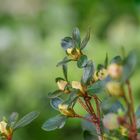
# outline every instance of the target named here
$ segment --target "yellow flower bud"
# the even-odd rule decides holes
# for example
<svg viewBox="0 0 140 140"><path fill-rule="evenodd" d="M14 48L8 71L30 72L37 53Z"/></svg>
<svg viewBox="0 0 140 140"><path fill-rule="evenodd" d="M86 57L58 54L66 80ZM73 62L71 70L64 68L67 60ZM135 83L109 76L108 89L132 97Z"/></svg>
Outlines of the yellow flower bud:
<svg viewBox="0 0 140 140"><path fill-rule="evenodd" d="M123 69L122 65L116 64L115 63L111 64L108 68L108 73L112 78L117 79L121 77L123 70Z"/></svg>
<svg viewBox="0 0 140 140"><path fill-rule="evenodd" d="M82 92L84 92L83 88L80 82L76 81L72 81L72 88L78 89Z"/></svg>
<svg viewBox="0 0 140 140"><path fill-rule="evenodd" d="M66 51L69 56L74 60L78 60L78 59L81 55L81 51L79 49L75 48L68 48L67 51Z"/></svg>
<svg viewBox="0 0 140 140"><path fill-rule="evenodd" d="M108 74L107 70L103 68L104 69L102 69L98 72L98 76L99 80L102 80L106 78Z"/></svg>
<svg viewBox="0 0 140 140"><path fill-rule="evenodd" d="M75 113L73 109L68 107L68 105L64 104L60 104L59 103L58 108L61 114L65 115L66 116L72 117L76 114Z"/></svg>
<svg viewBox="0 0 140 140"><path fill-rule="evenodd" d="M113 82L108 82L106 85L107 91L108 91L110 95L115 96L119 96L117 97L122 96L124 95L124 90L122 86L119 82L111 81Z"/></svg>
<svg viewBox="0 0 140 140"><path fill-rule="evenodd" d="M11 128L7 128L7 123L5 121L1 121L0 124L0 132L2 135L3 136L6 138L8 138L12 136L12 129Z"/></svg>
<svg viewBox="0 0 140 140"><path fill-rule="evenodd" d="M126 136L128 135L128 131L127 128L126 128L122 126L120 126L120 129L121 135Z"/></svg>
<svg viewBox="0 0 140 140"><path fill-rule="evenodd" d="M58 80L60 81L57 81L57 83L59 90L60 90L64 91L67 84L68 84L67 81L62 80Z"/></svg>

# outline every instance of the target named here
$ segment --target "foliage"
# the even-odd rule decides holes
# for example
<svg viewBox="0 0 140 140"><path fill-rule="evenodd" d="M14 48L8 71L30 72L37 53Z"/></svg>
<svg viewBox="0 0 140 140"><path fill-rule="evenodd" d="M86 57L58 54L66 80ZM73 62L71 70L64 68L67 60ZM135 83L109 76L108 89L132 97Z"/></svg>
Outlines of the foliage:
<svg viewBox="0 0 140 140"><path fill-rule="evenodd" d="M60 77L56 78L56 82L58 86L58 89L48 94L52 107L60 113L55 117L51 118L44 123L42 127L45 131L49 131L57 129L61 129L65 124L66 120L70 118L77 118L82 119L83 136L85 140L90 140L94 139L101 140L124 140L128 139L133 140L139 140L138 135L138 122L135 117L139 118L139 108L135 115L134 108L133 97L129 80L131 76L135 69L136 63L136 59L135 54L133 51L128 54L128 56L115 56L109 61L107 53L103 63L96 66L94 61L90 60L86 54L84 53L84 49L87 45L90 38L90 29L87 33L83 40L80 36L80 32L78 28L74 28L73 32L71 37L66 37L61 40L61 45L66 54L63 60L58 63L57 66L62 66L63 73L64 77ZM72 62L76 63L76 65L79 70L83 70L83 73L78 81L69 81L68 70L67 65ZM79 114L75 109L75 104L80 104L85 111L85 116ZM127 91L125 87L128 87ZM102 95L103 99L100 99Z"/></svg>

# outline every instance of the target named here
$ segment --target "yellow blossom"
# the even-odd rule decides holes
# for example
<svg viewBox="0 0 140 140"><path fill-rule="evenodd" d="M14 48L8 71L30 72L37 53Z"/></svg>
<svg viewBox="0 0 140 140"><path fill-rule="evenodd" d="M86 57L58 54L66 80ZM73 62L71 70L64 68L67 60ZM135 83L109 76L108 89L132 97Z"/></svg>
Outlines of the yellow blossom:
<svg viewBox="0 0 140 140"><path fill-rule="evenodd" d="M72 88L78 89L82 92L84 92L83 88L80 82L76 81L72 81Z"/></svg>
<svg viewBox="0 0 140 140"><path fill-rule="evenodd" d="M124 91L123 87L120 83L115 81L110 81L112 82L108 82L106 85L107 91L108 91L110 95L114 96L118 96L119 97L124 95Z"/></svg>
<svg viewBox="0 0 140 140"><path fill-rule="evenodd" d="M67 84L68 84L67 81L62 80L58 80L60 81L57 81L57 83L59 90L60 90L64 91Z"/></svg>
<svg viewBox="0 0 140 140"><path fill-rule="evenodd" d="M78 60L78 59L81 55L82 54L80 50L76 48L68 48L66 51L69 56L74 60Z"/></svg>
<svg viewBox="0 0 140 140"><path fill-rule="evenodd" d="M72 108L68 108L70 107L66 104L60 104L59 103L58 108L61 114L65 115L66 116L73 117L75 114L74 110Z"/></svg>

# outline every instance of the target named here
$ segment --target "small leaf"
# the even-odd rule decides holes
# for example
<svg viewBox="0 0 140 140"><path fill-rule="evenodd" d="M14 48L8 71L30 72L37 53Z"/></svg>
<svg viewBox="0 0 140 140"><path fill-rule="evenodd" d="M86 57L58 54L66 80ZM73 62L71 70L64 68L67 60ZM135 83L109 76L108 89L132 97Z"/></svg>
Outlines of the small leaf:
<svg viewBox="0 0 140 140"><path fill-rule="evenodd" d="M59 110L58 107L59 104L62 104L63 100L61 98L57 97L50 100L51 107L52 106L55 110Z"/></svg>
<svg viewBox="0 0 140 140"><path fill-rule="evenodd" d="M78 67L81 68L85 67L88 61L88 59L86 55L80 55L82 56L78 59L77 64Z"/></svg>
<svg viewBox="0 0 140 140"><path fill-rule="evenodd" d="M105 114L108 113L112 112L113 113L117 113L119 109L125 110L124 109L124 108L120 101L113 97L108 97L106 98L102 101L101 106L102 109Z"/></svg>
<svg viewBox="0 0 140 140"><path fill-rule="evenodd" d="M58 115L56 116L52 118L51 118L45 122L42 126L42 129L46 131L51 131L57 129L62 129L60 128L64 127L65 123L67 119L67 117L63 115Z"/></svg>
<svg viewBox="0 0 140 140"><path fill-rule="evenodd" d="M56 65L57 67L65 64L73 60L71 59L66 58L61 61L57 63L59 64Z"/></svg>
<svg viewBox="0 0 140 140"><path fill-rule="evenodd" d="M85 120L82 120L81 124L82 126L82 130L84 131L83 136L84 136L84 140L96 140L97 139L98 140L97 137L98 139L98 135L97 134L95 125L92 125L94 124ZM89 118L91 116L88 115L84 116Z"/></svg>
<svg viewBox="0 0 140 140"><path fill-rule="evenodd" d="M38 117L40 113L35 111L33 112L31 112L27 114L23 117L15 124L14 129L15 131L15 129L23 127L29 124Z"/></svg>
<svg viewBox="0 0 140 140"><path fill-rule="evenodd" d="M60 90L57 90L53 92L49 92L47 96L49 98L55 98L61 95L62 94L64 93Z"/></svg>
<svg viewBox="0 0 140 140"><path fill-rule="evenodd" d="M84 66L84 72L82 78L82 82L85 84L91 79L93 74L94 70L93 62L90 60L89 60L86 66L85 68Z"/></svg>
<svg viewBox="0 0 140 140"><path fill-rule="evenodd" d="M81 50L85 48L90 38L90 29L89 29L86 35L82 41L81 46Z"/></svg>
<svg viewBox="0 0 140 140"><path fill-rule="evenodd" d="M80 48L81 40L80 36L80 32L78 28L74 28L73 33L72 35L75 46L76 47Z"/></svg>
<svg viewBox="0 0 140 140"><path fill-rule="evenodd" d="M106 52L106 56L104 64L105 68L107 68L108 64L108 54Z"/></svg>
<svg viewBox="0 0 140 140"><path fill-rule="evenodd" d="M66 63L62 65L63 73L66 80L67 81L68 81L67 72L68 71L67 64ZM65 61L66 58L67 60L66 56L63 60Z"/></svg>
<svg viewBox="0 0 140 140"><path fill-rule="evenodd" d="M73 41L71 37L66 37L62 39L61 44L62 48L66 51L68 48L72 48L73 46Z"/></svg>
<svg viewBox="0 0 140 140"><path fill-rule="evenodd" d="M131 52L130 53L126 59L125 58L124 64L123 73L122 76L123 74L122 81L124 82L129 79L133 72L134 72L136 64L136 56L134 52L133 51Z"/></svg>
<svg viewBox="0 0 140 140"><path fill-rule="evenodd" d="M122 64L122 60L121 56L115 56L111 61L111 63Z"/></svg>
<svg viewBox="0 0 140 140"><path fill-rule="evenodd" d="M79 90L75 90L71 92L68 98L65 102L62 103L67 104L68 104L69 107L74 106L76 102L76 101L78 98L78 94L76 94L80 91Z"/></svg>
<svg viewBox="0 0 140 140"><path fill-rule="evenodd" d="M90 86L88 86L87 91L89 95L94 96L92 95L97 94L103 92L105 87L105 81L102 80L101 82L100 80L96 82Z"/></svg>
<svg viewBox="0 0 140 140"><path fill-rule="evenodd" d="M13 127L17 121L19 116L20 115L16 112L13 112L10 116L8 120L8 123L10 127Z"/></svg>

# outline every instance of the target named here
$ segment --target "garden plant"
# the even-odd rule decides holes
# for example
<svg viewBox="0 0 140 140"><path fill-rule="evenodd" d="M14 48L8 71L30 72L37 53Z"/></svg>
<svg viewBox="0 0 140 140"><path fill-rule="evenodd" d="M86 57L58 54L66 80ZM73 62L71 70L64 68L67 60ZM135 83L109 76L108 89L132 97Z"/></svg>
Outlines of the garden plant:
<svg viewBox="0 0 140 140"><path fill-rule="evenodd" d="M82 41L80 36L80 32L78 28L74 28L73 32L71 37L67 37L63 38L61 42L61 46L64 50L66 52L66 56L56 65L62 67L63 77L58 76L55 80L58 87L54 92L49 92L48 97L50 100L50 104L58 113L58 115L49 119L42 125L42 129L46 131L50 131L63 128L67 120L71 118L74 119L80 119L83 133L84 140L140 140L140 134L139 136L140 126L140 107L138 107L135 112L133 97L135 95L132 92L131 86L130 79L135 69L136 63L136 58L134 50L127 54L122 48L122 54L109 59L108 54L105 54L105 58L102 64L97 64L92 60L84 53L84 49L87 45L90 38L90 28ZM18 113L12 113L9 118L3 118L0 122L0 131L1 139L12 140L12 138L14 131L29 124L30 123L39 116L39 112L34 111L26 115L18 121ZM82 75L77 82L74 78L72 81L69 80L71 75L68 70L68 64L72 64L70 63L75 63L77 67L77 71L82 71ZM84 115L78 112L80 109L84 110ZM76 109L78 106L78 110Z"/></svg>
<svg viewBox="0 0 140 140"><path fill-rule="evenodd" d="M61 46L66 53L66 57L56 65L62 67L64 77L57 77L55 80L58 86L58 89L48 94L48 98L50 98L50 103L53 109L58 110L58 115L49 119L43 124L42 128L46 131L50 131L63 128L66 122L70 118L78 118L82 120L81 122L83 131L83 136L85 140L140 140L139 134L138 134L140 126L139 124L140 120L140 109L139 107L135 113L134 107L133 94L132 92L130 80L129 80L135 69L136 63L136 59L135 52L131 51L127 56L125 53L123 48L122 50L122 54L116 56L109 60L108 55L109 54L105 54L105 58L102 64L97 64L92 59L91 61L84 52L84 48L86 47L88 42L90 38L90 28L83 40L81 40L79 28L75 28L72 33L72 36L63 38L61 42ZM83 74L79 77L79 81L75 81L75 79L69 81L68 64L75 63L77 67L76 72L79 68L79 71L83 70ZM85 111L85 115L80 115L78 111L75 111L75 107L78 103ZM80 109L78 105L79 111Z"/></svg>

